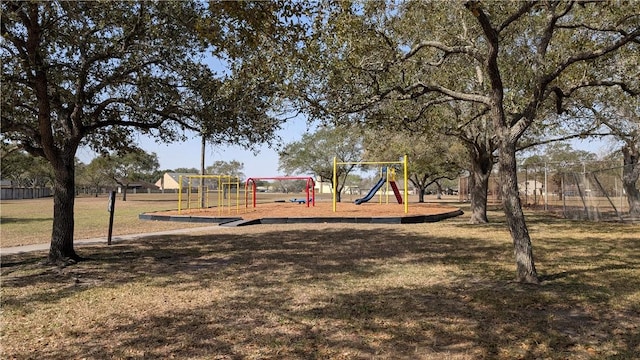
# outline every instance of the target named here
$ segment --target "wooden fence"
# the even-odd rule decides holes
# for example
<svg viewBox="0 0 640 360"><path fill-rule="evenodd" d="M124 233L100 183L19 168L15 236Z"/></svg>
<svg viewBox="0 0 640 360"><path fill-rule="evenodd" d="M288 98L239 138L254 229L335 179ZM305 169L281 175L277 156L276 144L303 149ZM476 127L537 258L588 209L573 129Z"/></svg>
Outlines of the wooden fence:
<svg viewBox="0 0 640 360"><path fill-rule="evenodd" d="M0 200L32 199L52 196L52 192L51 188L41 187L31 188L33 187L4 187L0 189Z"/></svg>

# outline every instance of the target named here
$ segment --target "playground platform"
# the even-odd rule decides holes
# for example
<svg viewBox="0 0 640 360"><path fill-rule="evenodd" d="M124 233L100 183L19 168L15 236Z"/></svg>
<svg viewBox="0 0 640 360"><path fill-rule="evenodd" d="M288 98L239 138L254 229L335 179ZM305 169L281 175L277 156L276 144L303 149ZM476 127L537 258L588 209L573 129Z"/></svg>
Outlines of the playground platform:
<svg viewBox="0 0 640 360"><path fill-rule="evenodd" d="M338 203L336 212L331 211L331 203L318 203L312 207L297 204L285 203L258 204L255 208L244 208L235 210L223 215L216 208L184 210L180 212L173 210L139 214L139 218L143 220L160 221L173 221L203 223L216 223L222 226L244 226L262 224L297 224L332 223L387 224L408 224L436 222L463 215L463 211L458 208L436 204L411 204L408 213L404 213L402 206L397 204L371 204L355 205L351 203Z"/></svg>

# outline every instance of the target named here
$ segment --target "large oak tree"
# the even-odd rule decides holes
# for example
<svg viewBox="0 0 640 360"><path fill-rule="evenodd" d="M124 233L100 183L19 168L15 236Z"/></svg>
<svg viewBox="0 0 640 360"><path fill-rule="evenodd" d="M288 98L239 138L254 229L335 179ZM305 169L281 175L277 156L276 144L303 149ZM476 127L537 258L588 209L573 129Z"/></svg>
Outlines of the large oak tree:
<svg viewBox="0 0 640 360"><path fill-rule="evenodd" d="M87 145L102 153L110 149L121 150L136 144L133 135L139 132L167 141L184 138L184 129L205 129L222 133L227 139L237 139L238 131L252 137L256 132L253 126L243 124L254 119L243 115L235 122L227 121L230 117L216 118L206 106L206 90L217 86L215 80L209 85L202 83L216 74L202 61L205 53L212 52L219 55L232 52L221 48L227 45L234 50L240 48L245 38L232 38L236 30L227 26L213 27L213 23L228 24L234 22L233 16L243 14L218 12L217 3L211 3L211 13L204 3L191 1L129 2L72 2L62 1L40 2L2 1L2 137L34 155L45 158L52 166L54 173L54 219L48 260L53 264L70 264L80 259L73 246L74 221L75 155L79 147ZM263 117L258 117L255 126L267 139L278 126L261 126ZM242 67L239 60L230 74ZM202 19L213 12L218 16ZM207 32L207 42L202 36L203 31Z"/></svg>
<svg viewBox="0 0 640 360"><path fill-rule="evenodd" d="M436 107L456 103L466 103L474 105L463 121L486 120L491 124L492 137L497 152L503 205L514 248L517 281L529 283L538 283L530 237L520 202L516 172L516 153L518 141L531 125L539 121L551 109L562 112L567 99L575 95L577 89L616 86L627 89L628 75L603 71L612 68L601 63L615 61L614 54L637 43L640 32L638 8L632 3L615 4L596 2L555 1L551 2L492 2L472 1L443 3L439 1L373 2L327 2L322 5L314 23L316 31L308 48L311 53L324 55L311 68L317 69L309 79L304 99L312 108L334 114L343 111L345 121L350 121L348 114L372 108L385 101L416 101L424 107Z"/></svg>

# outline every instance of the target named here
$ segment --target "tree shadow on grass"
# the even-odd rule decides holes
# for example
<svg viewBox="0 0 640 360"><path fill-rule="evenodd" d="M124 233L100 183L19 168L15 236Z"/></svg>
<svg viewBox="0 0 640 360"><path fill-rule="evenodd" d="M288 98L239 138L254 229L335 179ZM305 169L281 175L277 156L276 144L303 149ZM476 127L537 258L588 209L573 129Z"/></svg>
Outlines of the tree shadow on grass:
<svg viewBox="0 0 640 360"><path fill-rule="evenodd" d="M607 303L638 290L638 281L627 278L629 266L613 264L570 270L561 276L551 273L542 287L528 287L510 283L511 272L496 270L500 264L512 262L511 245L452 236L428 237L412 231L387 231L360 229L297 229L251 233L218 233L194 236L154 236L106 248L88 247L82 252L92 260L67 269L39 268L25 259L26 273L3 274L3 286L12 289L32 287L39 289L22 296L10 291L3 296L3 307L30 308L58 301L94 288L119 290L137 282L145 287L183 293L209 292L212 299L143 314L128 314L125 308L109 321L68 333L63 347L46 351L47 358L216 358L370 358L545 358L590 357L589 348L594 341L610 342L623 357L638 351L637 329L625 324L640 323L639 308L613 311ZM579 263L599 263L602 252L586 253ZM398 272L401 286L386 282ZM623 260L637 265L630 254ZM31 354L10 354L27 359ZM555 261L548 253L547 262Z"/></svg>
<svg viewBox="0 0 640 360"><path fill-rule="evenodd" d="M71 333L68 345L46 354L48 358L219 358L242 359L255 357L297 359L358 358L431 359L447 358L472 359L482 358L527 359L545 358L556 359L593 357L588 347L595 341L612 341L619 346L615 351L620 358L631 358L637 349L638 339L631 328L613 327L603 322L599 315L580 305L566 310L544 303L518 289L506 287L484 287L463 290L454 286L433 285L406 289L391 287L376 291L329 294L311 299L303 308L293 302L286 291L271 288L259 293L246 292L235 295L232 302L212 301L209 305L178 309L133 319L125 313L120 314L107 325L98 326L91 331ZM90 338L112 342L118 346L96 346L96 341L86 342ZM514 291L520 298L516 302Z"/></svg>

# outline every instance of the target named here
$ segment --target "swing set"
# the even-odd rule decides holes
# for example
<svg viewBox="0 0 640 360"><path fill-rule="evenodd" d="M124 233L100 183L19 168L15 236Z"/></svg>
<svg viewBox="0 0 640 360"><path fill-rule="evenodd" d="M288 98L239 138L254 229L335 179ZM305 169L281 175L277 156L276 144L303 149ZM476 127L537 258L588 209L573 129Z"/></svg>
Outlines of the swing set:
<svg viewBox="0 0 640 360"><path fill-rule="evenodd" d="M306 180L306 185L305 189L306 195L306 199L294 199L290 202L306 203L307 207L311 206L315 206L315 183L312 177L282 176L284 177L252 177L247 179L245 185L245 205L248 209L250 202L254 209L257 205L257 187L256 180L276 180L280 181L285 180ZM252 199L249 199L250 195Z"/></svg>

